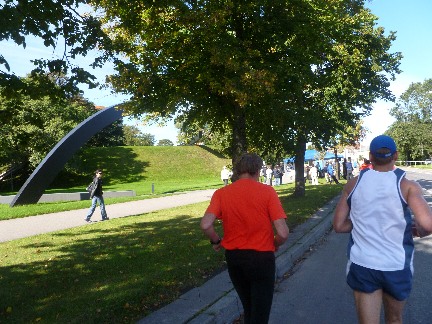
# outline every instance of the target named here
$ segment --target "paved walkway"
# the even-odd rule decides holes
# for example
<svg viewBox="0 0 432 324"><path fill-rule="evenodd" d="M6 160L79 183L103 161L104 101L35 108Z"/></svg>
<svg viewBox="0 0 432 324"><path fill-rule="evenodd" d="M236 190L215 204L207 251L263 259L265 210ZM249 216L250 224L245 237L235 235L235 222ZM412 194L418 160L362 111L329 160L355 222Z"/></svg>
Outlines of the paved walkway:
<svg viewBox="0 0 432 324"><path fill-rule="evenodd" d="M2 242L65 229L88 224L84 221L88 208L82 209L34 216L23 218L0 221L0 242ZM107 215L112 219L121 217L137 215L154 211L176 207L210 200L215 189L209 189L207 190L200 190L177 194L169 196L128 202L110 205L106 205ZM92 221L100 221L101 217L99 207L97 207L92 217ZM91 203L89 199L89 208Z"/></svg>

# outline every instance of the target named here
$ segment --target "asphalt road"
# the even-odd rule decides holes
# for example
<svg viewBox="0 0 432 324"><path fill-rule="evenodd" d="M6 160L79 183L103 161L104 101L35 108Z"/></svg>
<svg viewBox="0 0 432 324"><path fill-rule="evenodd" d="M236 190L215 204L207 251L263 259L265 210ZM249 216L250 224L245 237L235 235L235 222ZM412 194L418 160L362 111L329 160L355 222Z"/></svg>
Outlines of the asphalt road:
<svg viewBox="0 0 432 324"><path fill-rule="evenodd" d="M325 237L308 253L287 278L278 285L274 298L270 320L271 324L289 323L300 324L332 324L357 323L353 297L352 292L345 282L346 254L346 248L349 234L337 234L333 231ZM432 235L425 238L415 239L416 249L414 261L414 279L413 290L405 308L404 317L404 324L432 323L432 309L431 305L432 285L431 267L432 263ZM418 181L425 190L426 199L432 205L432 171L412 171L407 169L407 178Z"/></svg>

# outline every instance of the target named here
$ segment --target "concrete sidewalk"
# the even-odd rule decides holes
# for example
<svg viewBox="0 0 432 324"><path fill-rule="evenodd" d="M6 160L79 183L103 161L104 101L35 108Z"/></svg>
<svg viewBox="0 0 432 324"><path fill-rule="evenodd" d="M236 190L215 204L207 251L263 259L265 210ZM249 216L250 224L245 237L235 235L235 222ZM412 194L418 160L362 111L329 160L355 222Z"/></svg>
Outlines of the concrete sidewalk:
<svg viewBox="0 0 432 324"><path fill-rule="evenodd" d="M89 225L84 221L88 208L82 209L55 213L8 220L0 221L0 242L4 242L12 240L31 236L70 228L85 225ZM215 189L208 189L175 194L170 196L134 201L110 205L106 205L107 214L110 219L141 214L159 210L171 208L210 200ZM92 217L92 221L97 221L101 219L99 206L97 207ZM89 208L92 202L89 199Z"/></svg>
<svg viewBox="0 0 432 324"><path fill-rule="evenodd" d="M183 323L202 324L221 324L232 323L242 315L242 306L229 278L228 272L224 271L211 279L200 287L195 288L180 296L178 300L154 312L148 316L140 320L138 324L161 323L169 323L175 324ZM288 240L279 250L276 254L276 268L277 284L282 281L283 277L294 265L297 260L308 251L313 244L314 244L330 230L332 226L332 215L339 197L336 197L316 213L305 223L297 227L291 232ZM209 246L209 254L214 252Z"/></svg>

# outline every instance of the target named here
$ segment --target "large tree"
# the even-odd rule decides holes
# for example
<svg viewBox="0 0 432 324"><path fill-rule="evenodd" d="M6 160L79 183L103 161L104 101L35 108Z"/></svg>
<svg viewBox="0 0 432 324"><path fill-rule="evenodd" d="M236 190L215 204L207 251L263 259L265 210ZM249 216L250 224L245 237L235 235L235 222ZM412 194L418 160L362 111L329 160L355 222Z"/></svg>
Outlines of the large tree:
<svg viewBox="0 0 432 324"><path fill-rule="evenodd" d="M338 133L344 133L347 124L353 127L362 115L368 114L376 98L392 98L388 90L389 80L398 70L400 55L388 53L394 34L385 37L383 29L375 27L376 19L364 6L364 0L325 0L185 1L164 2L95 0L94 4L104 9L104 22L108 25L115 48L127 57L127 61L117 61L117 74L110 78L115 89L131 94L131 100L125 108L137 117L147 112L157 117L181 116L184 128L197 122L213 131L224 131L228 125L231 135L231 154L234 163L237 156L250 148L264 152L274 150L296 153L300 167L307 141L327 142ZM299 176L304 173L297 169Z"/></svg>

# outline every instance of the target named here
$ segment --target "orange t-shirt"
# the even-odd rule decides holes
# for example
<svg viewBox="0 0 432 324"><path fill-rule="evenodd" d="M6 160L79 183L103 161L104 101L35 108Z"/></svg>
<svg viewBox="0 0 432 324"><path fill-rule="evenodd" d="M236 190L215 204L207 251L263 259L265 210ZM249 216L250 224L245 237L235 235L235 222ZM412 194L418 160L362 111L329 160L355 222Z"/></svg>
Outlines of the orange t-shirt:
<svg viewBox="0 0 432 324"><path fill-rule="evenodd" d="M222 246L228 250L241 249L249 249L259 251L274 251L274 234L272 221L286 217L285 213L275 190L270 186L263 184L251 179L239 179L232 184L217 190L214 194L208 207L205 213L213 213L218 219L222 220L224 235L222 242Z"/></svg>

